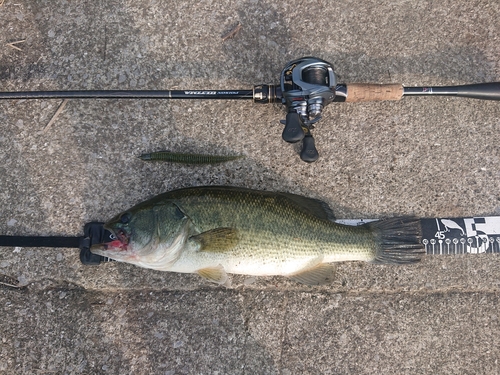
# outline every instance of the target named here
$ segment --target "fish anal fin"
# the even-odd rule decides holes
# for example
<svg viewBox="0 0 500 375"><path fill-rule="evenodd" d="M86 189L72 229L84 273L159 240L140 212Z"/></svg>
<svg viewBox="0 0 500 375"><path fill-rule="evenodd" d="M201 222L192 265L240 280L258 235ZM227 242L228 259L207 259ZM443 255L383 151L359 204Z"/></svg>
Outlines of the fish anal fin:
<svg viewBox="0 0 500 375"><path fill-rule="evenodd" d="M220 265L215 267L209 267L197 270L196 273L203 278L221 285L229 286L229 279L227 274L223 266Z"/></svg>
<svg viewBox="0 0 500 375"><path fill-rule="evenodd" d="M239 241L238 230L231 228L225 228L224 227L210 230L190 237L190 240L197 242L200 246L199 251L210 252L215 252L219 253L228 251L232 249L237 245Z"/></svg>
<svg viewBox="0 0 500 375"><path fill-rule="evenodd" d="M328 283L332 281L335 274L336 267L332 264L326 263L320 263L312 267L307 268L296 273L291 275L286 276L290 279L303 284L310 285L320 285Z"/></svg>

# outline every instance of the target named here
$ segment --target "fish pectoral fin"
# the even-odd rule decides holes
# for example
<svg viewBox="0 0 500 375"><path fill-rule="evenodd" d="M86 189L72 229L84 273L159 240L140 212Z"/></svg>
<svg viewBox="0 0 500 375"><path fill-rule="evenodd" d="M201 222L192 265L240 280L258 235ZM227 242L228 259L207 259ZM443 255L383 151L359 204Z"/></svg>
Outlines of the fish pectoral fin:
<svg viewBox="0 0 500 375"><path fill-rule="evenodd" d="M239 241L238 230L231 228L225 228L224 227L210 230L190 237L190 240L196 242L200 245L199 251L210 252L214 252L219 253L228 251L232 249L237 245Z"/></svg>
<svg viewBox="0 0 500 375"><path fill-rule="evenodd" d="M332 281L335 274L336 266L332 264L326 263L320 263L312 267L307 268L296 273L288 276L287 277L297 282L308 285L320 285L328 283Z"/></svg>
<svg viewBox="0 0 500 375"><path fill-rule="evenodd" d="M214 282L218 284L223 285L229 286L229 279L227 274L223 266L220 265L216 267L209 267L197 270L196 273L200 276L212 282Z"/></svg>

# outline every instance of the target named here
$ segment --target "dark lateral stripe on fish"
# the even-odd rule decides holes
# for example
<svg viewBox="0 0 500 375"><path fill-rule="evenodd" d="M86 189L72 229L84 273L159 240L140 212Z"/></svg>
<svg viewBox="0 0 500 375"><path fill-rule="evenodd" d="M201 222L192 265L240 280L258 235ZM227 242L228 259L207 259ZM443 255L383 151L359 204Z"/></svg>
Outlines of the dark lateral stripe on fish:
<svg viewBox="0 0 500 375"><path fill-rule="evenodd" d="M239 159L244 157L241 155L213 155L199 154L183 153L179 153L164 151L160 151L144 154L142 154L139 158L145 161L160 161L180 163L189 164L213 164L225 162Z"/></svg>
<svg viewBox="0 0 500 375"><path fill-rule="evenodd" d="M422 238L422 231L419 219L412 217L391 218L366 224L365 225L373 229L378 247L373 263L384 264L404 264L419 262L425 253L424 247L421 242Z"/></svg>

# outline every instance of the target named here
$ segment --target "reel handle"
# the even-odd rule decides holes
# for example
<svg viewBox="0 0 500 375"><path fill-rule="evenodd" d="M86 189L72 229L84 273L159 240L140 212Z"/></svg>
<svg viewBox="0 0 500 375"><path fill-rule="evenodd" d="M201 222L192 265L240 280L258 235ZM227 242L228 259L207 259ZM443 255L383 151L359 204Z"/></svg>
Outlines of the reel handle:
<svg viewBox="0 0 500 375"><path fill-rule="evenodd" d="M310 163L315 161L319 158L319 154L316 148L314 139L309 128L304 126L304 124L298 113L294 112L289 112L285 120L280 121L285 125L282 135L283 140L290 143L295 143L302 140L302 148L300 155L301 160Z"/></svg>
<svg viewBox="0 0 500 375"><path fill-rule="evenodd" d="M282 134L282 138L287 142L291 143L295 143L302 140L305 135L302 124L302 121L299 114L296 112L289 112L286 117L285 124Z"/></svg>
<svg viewBox="0 0 500 375"><path fill-rule="evenodd" d="M302 161L310 163L315 161L319 158L319 154L315 146L315 142L313 137L309 130L303 139L303 146L300 155L300 157Z"/></svg>

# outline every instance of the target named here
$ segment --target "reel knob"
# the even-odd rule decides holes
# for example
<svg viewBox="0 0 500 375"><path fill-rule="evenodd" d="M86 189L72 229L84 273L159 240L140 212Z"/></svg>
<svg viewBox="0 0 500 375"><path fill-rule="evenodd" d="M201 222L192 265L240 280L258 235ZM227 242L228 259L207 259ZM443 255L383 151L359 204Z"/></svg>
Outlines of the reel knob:
<svg viewBox="0 0 500 375"><path fill-rule="evenodd" d="M305 135L302 125L302 121L299 114L296 112L289 112L286 117L285 124L282 134L282 138L287 142L291 143L295 143L303 139Z"/></svg>
<svg viewBox="0 0 500 375"><path fill-rule="evenodd" d="M315 146L315 142L313 137L310 132L307 133L303 139L303 146L300 155L301 160L310 163L315 161L319 158L319 154Z"/></svg>

